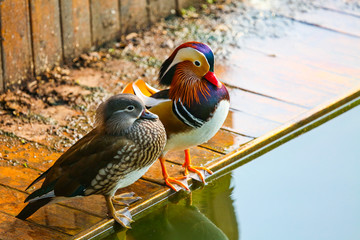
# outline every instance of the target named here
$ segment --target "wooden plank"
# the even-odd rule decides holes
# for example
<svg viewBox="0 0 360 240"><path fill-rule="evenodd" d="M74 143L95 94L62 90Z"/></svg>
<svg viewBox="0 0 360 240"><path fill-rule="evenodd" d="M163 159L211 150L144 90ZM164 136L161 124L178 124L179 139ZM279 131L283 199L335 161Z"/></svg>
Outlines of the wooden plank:
<svg viewBox="0 0 360 240"><path fill-rule="evenodd" d="M274 57L251 51L245 49L241 52L245 55L244 58L241 54L237 54L233 57L238 60L237 66L243 66L242 62L240 62L240 58L244 60L246 57L249 62L247 66L255 71L257 61L261 66L261 74L267 76L276 70L276 80L286 82L291 85L294 85L304 87L304 91L314 91L332 94L336 94L357 82L358 80L344 76L340 76L325 70L310 66L286 57L278 56ZM286 65L286 68L282 67Z"/></svg>
<svg viewBox="0 0 360 240"><path fill-rule="evenodd" d="M339 82L343 81L345 85L352 84L360 78L359 58L360 54L360 48L359 39L347 36L337 33L295 22L293 22L291 26L291 30L286 32L286 36L279 38L264 39L256 38L252 38L245 42L246 47L262 52L270 56L274 56L277 58L282 58L292 62L321 69L331 73L334 73L336 77L344 76L348 78L347 80L343 79Z"/></svg>
<svg viewBox="0 0 360 240"><path fill-rule="evenodd" d="M149 18L147 10L147 1L145 0L122 0L121 3L121 30L122 34L127 34L127 33L139 31L139 30L144 28L149 25Z"/></svg>
<svg viewBox="0 0 360 240"><path fill-rule="evenodd" d="M305 12L300 11L296 12L295 16L291 18L304 22L317 25L324 28L333 30L341 33L350 34L350 35L360 37L360 18L339 12L331 11L324 9L316 9L316 10Z"/></svg>
<svg viewBox="0 0 360 240"><path fill-rule="evenodd" d="M326 9L327 10L338 12L355 16L360 17L360 12L357 6L353 7L350 5L344 4L344 2L342 1L325 1L315 5L317 6L317 7ZM354 2L355 4L355 1Z"/></svg>
<svg viewBox="0 0 360 240"><path fill-rule="evenodd" d="M222 157L223 155L213 151L206 149L202 147L194 147L190 149L191 159L193 164L197 166L210 164L211 163ZM175 152L170 152L166 154L166 158L169 162L176 163L181 166L184 162L185 157L184 155L184 151L173 151Z"/></svg>
<svg viewBox="0 0 360 240"><path fill-rule="evenodd" d="M231 66L217 69L220 73L222 80L226 83L236 87L265 95L307 108L315 106L321 103L328 98L343 92L350 86L357 82L356 79L338 75L297 61L289 56L283 57L275 52L275 56L270 54L269 55L246 49L233 51L232 59L236 62Z"/></svg>
<svg viewBox="0 0 360 240"><path fill-rule="evenodd" d="M26 239L35 239L37 236L43 240L64 239L69 238L69 235L41 226L35 224L28 221L24 221L16 218L13 216L0 212L0 235L2 240Z"/></svg>
<svg viewBox="0 0 360 240"><path fill-rule="evenodd" d="M58 203L59 204L77 209L100 217L106 219L108 218L107 214L108 210L107 209L105 200L103 196L99 195L94 195L81 198L74 198L68 201ZM164 190L165 186L164 186L140 179L128 187L121 189L119 189L116 194L128 192L134 192L136 196L143 198L138 201L130 205L130 207L134 207L134 206L143 204L147 199L155 195ZM114 206L118 209L121 209L121 206Z"/></svg>
<svg viewBox="0 0 360 240"><path fill-rule="evenodd" d="M0 95L3 91L4 93L5 85L5 84L3 76L2 57L0 57ZM0 45L0 56L2 56L2 48ZM0 16L1 18L1 8L0 9ZM1 23L1 19L0 18L0 23ZM1 6L1 2L0 5Z"/></svg>
<svg viewBox="0 0 360 240"><path fill-rule="evenodd" d="M82 211L77 210L57 204L51 204L45 206L40 209L29 218L29 221L34 222L38 225L51 228L55 228L59 231L68 234L73 235L84 229L88 228L101 220L101 218L86 213ZM0 205L3 213L5 213L14 216L18 214L27 203L22 203L27 196L27 194L2 186L0 186L0 191L1 195L0 200Z"/></svg>
<svg viewBox="0 0 360 240"><path fill-rule="evenodd" d="M71 0L69 1L60 1L61 11L61 19L62 35L63 45L64 59L68 61L77 56L81 53L90 49L91 47L91 37L90 8L88 0Z"/></svg>
<svg viewBox="0 0 360 240"><path fill-rule="evenodd" d="M158 21L159 19L164 18L170 15L176 8L176 4L175 0L153 0L149 1L150 21L152 23L154 23Z"/></svg>
<svg viewBox="0 0 360 240"><path fill-rule="evenodd" d="M98 222L102 220L102 218L74 209L58 204L51 204L45 206L41 208L28 219L39 225L45 226L57 229L57 230L67 234L74 235L85 229L90 227Z"/></svg>
<svg viewBox="0 0 360 240"><path fill-rule="evenodd" d="M109 0L105 1L97 0L90 0L91 21L92 33L92 43L97 46L99 46L104 43L116 38L120 38L120 17L119 0Z"/></svg>
<svg viewBox="0 0 360 240"><path fill-rule="evenodd" d="M228 153L238 148L242 145L254 139L253 138L253 137L248 136L244 136L234 133L222 129L218 131L216 135L207 142L201 145L209 149L215 150L215 151L227 154ZM232 128L228 127L224 127L224 129L228 129L233 130ZM230 118L228 117L227 121L230 121ZM217 161L211 161L212 163ZM209 164L211 163L206 163Z"/></svg>
<svg viewBox="0 0 360 240"><path fill-rule="evenodd" d="M159 161L155 161L154 163L147 172L143 175L142 179L146 180L159 184L164 185L165 188L165 182L163 179L160 163ZM183 169L180 165L168 162L166 162L165 165L170 176L183 176Z"/></svg>
<svg viewBox="0 0 360 240"><path fill-rule="evenodd" d="M3 82L0 87L0 93L5 88L15 84L16 85L21 84L25 78L32 74L33 70L31 40L30 34L29 13L28 0L20 0L18 1L1 1L0 4L1 29L2 43L2 48L1 50L3 59L4 73L3 71L4 80L0 79L0 83Z"/></svg>
<svg viewBox="0 0 360 240"><path fill-rule="evenodd" d="M223 128L234 132L243 134L250 137L258 137L275 128L281 125L281 123L275 122L262 118L257 117L235 110L230 110L227 118L224 123ZM218 144L221 145L223 144Z"/></svg>
<svg viewBox="0 0 360 240"><path fill-rule="evenodd" d="M248 54L241 54L243 57L237 68L233 66L225 68L221 78L223 82L232 86L257 93L278 99L282 101L301 106L307 108L315 105L327 99L332 94L323 92L316 91L305 86L298 85L294 84L290 81L284 80L285 76L281 77L272 71L274 73L269 76L269 70L271 69L271 65L266 68L266 72L264 69L258 70L263 67L256 62L263 60L264 64L273 63L267 61L264 63L265 58L259 57L255 62ZM301 72L297 71L288 76L291 79L297 77L297 78L301 77ZM242 68L239 67L240 64Z"/></svg>
<svg viewBox="0 0 360 240"><path fill-rule="evenodd" d="M308 109L303 107L297 106L280 101L259 95L251 93L237 89L229 88L231 108L245 113L253 116L270 120L276 122L280 123L284 123L292 119L298 115L308 110Z"/></svg>
<svg viewBox="0 0 360 240"><path fill-rule="evenodd" d="M35 73L39 74L47 69L52 67L56 64L61 63L62 59L62 43L61 36L59 8L59 4L58 0L30 0L32 32L33 49L34 57Z"/></svg>

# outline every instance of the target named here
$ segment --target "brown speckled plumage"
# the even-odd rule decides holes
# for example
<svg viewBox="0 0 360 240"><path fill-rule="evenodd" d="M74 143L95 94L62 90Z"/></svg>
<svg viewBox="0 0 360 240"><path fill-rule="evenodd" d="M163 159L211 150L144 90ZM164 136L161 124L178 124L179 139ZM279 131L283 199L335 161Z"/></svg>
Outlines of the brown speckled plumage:
<svg viewBox="0 0 360 240"><path fill-rule="evenodd" d="M30 216L42 206L65 197L86 196L96 194L101 194L105 196L110 214L123 226L129 227L128 215L121 215L125 219L120 219L111 202L117 189L125 187L131 184L141 177L160 155L166 143L166 131L157 116L147 111L140 99L133 95L127 94L121 94L112 97L100 105L97 111L96 128L77 142L56 161L54 165L33 182L29 187L45 177L41 188L31 193L25 201L30 203L16 216L21 219L25 219Z"/></svg>
<svg viewBox="0 0 360 240"><path fill-rule="evenodd" d="M163 136L163 128L159 127L158 121L154 122L146 121L139 121L134 123L133 127L124 133L132 141L124 145L114 153L113 160L108 162L104 167L100 169L95 177L92 181L90 186L85 190L85 195L96 194L111 195L117 182L121 181L129 172L143 168L149 167L154 161L154 156L159 156L161 153L166 140Z"/></svg>

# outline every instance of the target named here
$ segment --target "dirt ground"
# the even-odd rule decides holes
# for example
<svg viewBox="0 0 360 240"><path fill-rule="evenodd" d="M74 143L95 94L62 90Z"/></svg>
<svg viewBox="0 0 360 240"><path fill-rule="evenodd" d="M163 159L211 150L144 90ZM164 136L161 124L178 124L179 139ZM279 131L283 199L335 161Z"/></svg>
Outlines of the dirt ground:
<svg viewBox="0 0 360 240"><path fill-rule="evenodd" d="M21 89L8 91L0 96L0 134L13 134L24 142L32 141L44 144L57 150L62 151L70 146L93 128L94 112L99 103L110 96L121 92L125 84L141 78L155 87L161 88L157 83L157 75L162 62L166 59L177 46L184 42L192 40L205 42L211 46L215 53L217 63L221 62L221 65L232 64L227 61L226 55L234 48L242 48L242 39L254 37L278 37L284 34L280 29L289 27L290 21L287 17L274 22L274 9L280 9L284 13L290 16L298 11L306 11L318 7L310 1L292 1L288 0L272 1L246 1L226 0L222 1L209 1L198 9L192 8L187 9L182 12L183 16L179 17L174 15L142 32L131 33L123 37L120 42L111 42L101 48L85 53L74 59L72 65L58 66L31 80ZM343 7L350 10L359 9L359 4L354 1L338 0ZM264 5L264 11L252 8L254 4Z"/></svg>

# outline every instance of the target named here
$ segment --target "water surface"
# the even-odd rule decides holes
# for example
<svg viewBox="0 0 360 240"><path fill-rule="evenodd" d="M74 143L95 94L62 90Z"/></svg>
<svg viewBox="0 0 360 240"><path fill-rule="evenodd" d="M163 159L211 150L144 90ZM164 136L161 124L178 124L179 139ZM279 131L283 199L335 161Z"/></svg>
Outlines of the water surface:
<svg viewBox="0 0 360 240"><path fill-rule="evenodd" d="M121 230L105 239L163 240L171 240L184 239L188 240L229 239L233 240L242 239L293 239L322 239L326 240L337 239L360 239L360 106L355 108L267 153L212 182L178 202L170 203L150 213L132 224L133 229L127 231Z"/></svg>

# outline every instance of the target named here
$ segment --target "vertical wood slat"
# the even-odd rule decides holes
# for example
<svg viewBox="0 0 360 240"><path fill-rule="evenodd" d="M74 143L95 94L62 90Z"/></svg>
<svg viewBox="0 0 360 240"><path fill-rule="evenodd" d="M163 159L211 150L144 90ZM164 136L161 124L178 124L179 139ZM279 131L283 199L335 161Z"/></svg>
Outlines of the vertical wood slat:
<svg viewBox="0 0 360 240"><path fill-rule="evenodd" d="M159 20L159 19L167 16L171 14L171 10L175 10L176 8L176 0L150 0L149 3L150 19L150 23L154 23Z"/></svg>
<svg viewBox="0 0 360 240"><path fill-rule="evenodd" d="M19 0L17 1L0 1L1 35L3 39L0 51L1 56L0 63L3 67L0 71L0 93L8 86L21 84L22 80L33 74L41 74L44 70L62 62L63 58L68 60L89 49L93 45L98 46L106 42L120 37L122 27L122 34L139 30L162 18L171 14L171 10L176 8L178 1L189 1L183 0L108 0L104 1L100 0Z"/></svg>
<svg viewBox="0 0 360 240"><path fill-rule="evenodd" d="M120 38L120 19L119 0L105 0L107 1L99 0L90 0L91 21L92 33L92 41L93 45L98 46L108 41L112 40L116 38Z"/></svg>
<svg viewBox="0 0 360 240"><path fill-rule="evenodd" d="M61 36L60 23L59 0L30 0L30 6L32 33L33 49L34 57L35 73L38 74L42 73L46 68L51 67L57 63L61 63L62 59L62 43Z"/></svg>
<svg viewBox="0 0 360 240"><path fill-rule="evenodd" d="M2 49L0 45L0 93L4 92L5 85L4 84L2 65ZM0 11L0 15L1 17L1 13ZM1 39L0 42L1 44ZM1 28L1 24L0 26Z"/></svg>
<svg viewBox="0 0 360 240"><path fill-rule="evenodd" d="M89 0L60 0L61 22L62 34L63 46L64 60L69 61L83 52L89 50L91 47L91 36L90 11Z"/></svg>
<svg viewBox="0 0 360 240"><path fill-rule="evenodd" d="M4 77L0 82L3 82L0 87L0 92L12 85L18 85L33 72L31 39L30 34L29 9L28 0L18 0L16 1L2 1L0 4L1 29L2 45L2 60L3 72L2 76Z"/></svg>
<svg viewBox="0 0 360 240"><path fill-rule="evenodd" d="M147 10L147 1L145 0L120 0L121 4L120 17L121 15L121 22L122 34L125 34L139 30L149 25L149 20Z"/></svg>

